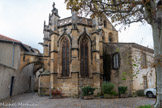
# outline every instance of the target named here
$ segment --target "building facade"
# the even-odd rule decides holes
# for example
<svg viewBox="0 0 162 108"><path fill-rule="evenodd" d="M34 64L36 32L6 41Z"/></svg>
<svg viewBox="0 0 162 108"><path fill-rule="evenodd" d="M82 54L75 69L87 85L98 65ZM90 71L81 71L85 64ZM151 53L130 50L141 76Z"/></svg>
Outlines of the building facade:
<svg viewBox="0 0 162 108"><path fill-rule="evenodd" d="M68 96L75 97L79 96L81 93L81 88L88 85L95 88L95 96L97 93L101 93L101 85L103 81L108 81L113 82L116 86L116 91L119 84L116 83L120 81L113 79L116 77L110 75L111 71L116 70L120 73L122 72L117 68L121 63L117 62L115 68L112 68L109 62L103 60L110 56L104 56L114 49L108 48L109 43L118 44L118 33L117 31L110 22L105 15L99 16L101 17L96 17L91 19L77 16L77 12L72 11L72 16L64 19L60 19L58 11L53 3L52 14L49 14L49 20L47 25L44 21L44 42L40 44L42 44L44 49L43 56L43 70L39 77L39 85L38 83L39 88L38 90L40 95L50 95L52 89L57 88L61 89L64 96ZM132 83L126 83L123 81L120 85L124 84L129 86L128 92L132 91ZM132 70L132 66L128 67L125 65L120 68L128 68L129 71ZM130 95L133 93L129 93Z"/></svg>
<svg viewBox="0 0 162 108"><path fill-rule="evenodd" d="M80 93L80 88L84 86L89 85L96 88L95 93L100 92L101 86L101 75L103 72L103 42L108 43L109 41L114 42L118 42L118 33L109 21L104 15L101 19L96 17L92 19L78 17L76 12L72 10L72 17L61 19L58 14L58 10L55 8L55 4L53 4L52 14L49 15L49 22L46 26L46 22L44 25L44 43L42 43L44 50L44 63L43 67L44 71L40 76L40 93L49 94L49 86L52 89L57 87L61 88L64 95L67 96L76 96Z"/></svg>
<svg viewBox="0 0 162 108"><path fill-rule="evenodd" d="M0 36L0 100L2 100L6 98L8 98L15 95L21 94L25 92L32 92L34 89L34 73L36 68L33 61L34 59L34 54L38 54L39 52L39 51L29 46L24 44L17 40L1 35Z"/></svg>
<svg viewBox="0 0 162 108"><path fill-rule="evenodd" d="M118 86L126 86L128 87L127 92L128 96L132 96L137 94L135 93L139 90L143 90L147 88L155 88L156 86L156 76L154 66L153 67L154 61L154 52L152 49L133 43L109 43L104 45L104 79L102 80L111 82L116 85L115 86L116 92L118 88Z"/></svg>

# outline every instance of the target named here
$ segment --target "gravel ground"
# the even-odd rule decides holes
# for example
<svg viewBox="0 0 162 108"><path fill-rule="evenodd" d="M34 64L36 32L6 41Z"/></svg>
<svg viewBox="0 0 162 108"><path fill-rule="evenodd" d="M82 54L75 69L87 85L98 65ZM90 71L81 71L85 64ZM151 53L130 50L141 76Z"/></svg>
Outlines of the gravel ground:
<svg viewBox="0 0 162 108"><path fill-rule="evenodd" d="M126 98L107 99L100 99L86 100L74 98L70 98L54 99L49 99L49 97L48 96L40 97L36 94L38 93L25 93L27 94L23 94L15 96L11 98L0 101L0 108L135 108L138 106L142 105L151 104L151 105L155 103L155 98L138 97Z"/></svg>

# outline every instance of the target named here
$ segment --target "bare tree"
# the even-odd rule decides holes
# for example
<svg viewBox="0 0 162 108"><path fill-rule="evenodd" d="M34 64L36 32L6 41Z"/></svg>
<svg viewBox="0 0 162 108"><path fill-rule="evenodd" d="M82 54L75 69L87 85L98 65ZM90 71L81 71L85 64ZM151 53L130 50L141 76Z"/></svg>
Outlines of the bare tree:
<svg viewBox="0 0 162 108"><path fill-rule="evenodd" d="M65 3L67 3L67 9L72 8L72 9L81 13L83 12L87 14L85 15L91 15L92 17L97 16L98 16L104 13L107 17L110 17L112 22L118 25L119 24L126 25L130 25L131 23L140 22L146 22L151 25L153 33L154 48L155 62L155 68L157 76L157 96L156 103L154 107L162 107L162 0L65 0Z"/></svg>

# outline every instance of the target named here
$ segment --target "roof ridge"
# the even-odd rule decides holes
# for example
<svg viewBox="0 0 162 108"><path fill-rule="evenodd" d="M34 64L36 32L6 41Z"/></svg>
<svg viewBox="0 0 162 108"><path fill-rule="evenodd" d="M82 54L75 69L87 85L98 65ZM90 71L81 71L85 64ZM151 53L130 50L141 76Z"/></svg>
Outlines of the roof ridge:
<svg viewBox="0 0 162 108"><path fill-rule="evenodd" d="M21 41L8 37L1 34L0 35L0 40L7 40L8 41L17 42L21 43Z"/></svg>

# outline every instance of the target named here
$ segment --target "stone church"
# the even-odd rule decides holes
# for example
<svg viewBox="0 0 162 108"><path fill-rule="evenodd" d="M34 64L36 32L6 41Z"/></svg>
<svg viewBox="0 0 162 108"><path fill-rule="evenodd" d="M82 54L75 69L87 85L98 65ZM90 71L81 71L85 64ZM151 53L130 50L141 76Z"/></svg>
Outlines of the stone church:
<svg viewBox="0 0 162 108"><path fill-rule="evenodd" d="M49 20L47 25L44 21L44 41L45 42L41 43L44 49L43 56L43 70L39 76L39 87L38 91L40 95L50 95L52 88L60 88L64 96L76 97L80 95L81 88L88 85L95 88L95 95L101 92L101 85L103 81L114 81L114 84L118 86L121 84L128 85L128 90L132 92L132 85L125 81L119 80L120 73L124 70L119 71L119 67L123 60L118 60L123 58L117 53L118 49L113 49L114 53L112 54L114 58L111 58L113 62L113 67L109 61L104 63L104 55L108 54L104 52L109 48L109 43L118 44L118 32L113 26L110 22L105 15L99 16L101 17L96 17L91 19L77 16L77 12L72 11L72 16L62 19L61 20L58 11L55 6L55 4L53 4L52 14L49 14ZM118 82L116 82L115 78L117 75ZM111 69L105 69L110 67L111 65ZM116 48L115 46L111 48ZM106 64L108 65L103 65Z"/></svg>

